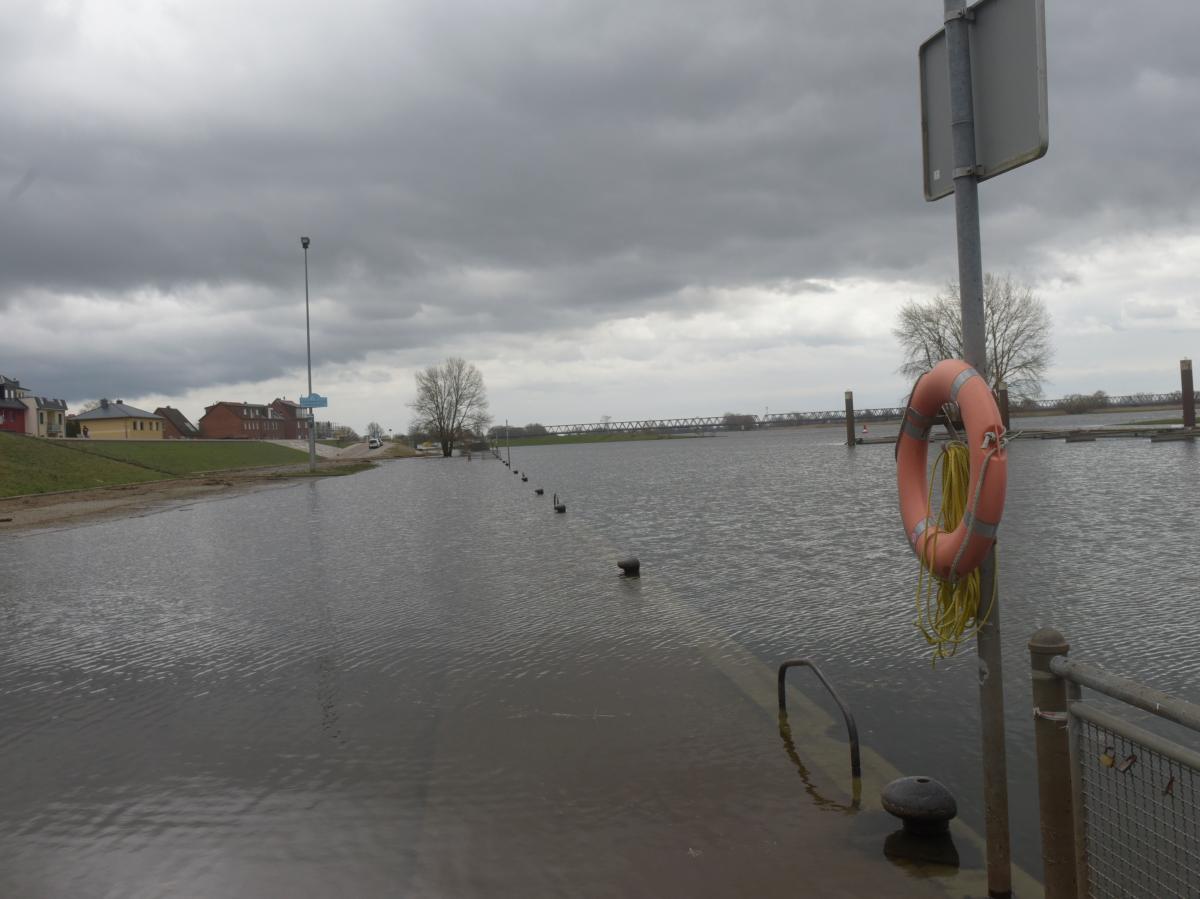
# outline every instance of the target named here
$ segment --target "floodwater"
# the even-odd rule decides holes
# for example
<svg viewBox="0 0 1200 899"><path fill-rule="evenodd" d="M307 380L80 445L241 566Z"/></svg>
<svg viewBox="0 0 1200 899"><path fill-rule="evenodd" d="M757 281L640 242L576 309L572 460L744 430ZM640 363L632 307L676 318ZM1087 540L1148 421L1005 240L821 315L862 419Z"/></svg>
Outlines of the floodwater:
<svg viewBox="0 0 1200 899"><path fill-rule="evenodd" d="M512 461L527 483L493 460L404 460L358 475L168 509L153 515L4 539L0 563L0 844L2 896L501 896L964 895L970 888L884 859L883 838L895 828L867 790L860 811L848 813L844 771L786 751L773 714L775 665L796 655L816 659L855 712L865 749L903 773L934 773L957 795L964 824L981 831L976 671L972 650L934 667L913 622L916 571L898 520L891 446L843 447L836 426L665 441L513 448ZM1010 447L1009 495L999 554L1014 846L1018 864L1036 875L1039 866L1026 639L1039 625L1066 632L1074 655L1195 700L1200 618L1189 611L1200 577L1194 497L1200 465L1196 445L1124 439L1080 444L1019 440ZM643 560L640 580L619 578L614 559L629 552ZM822 710L832 709L811 680L793 671L794 684ZM962 866L978 869L978 851L960 840ZM564 516L550 511L554 491L569 508Z"/></svg>

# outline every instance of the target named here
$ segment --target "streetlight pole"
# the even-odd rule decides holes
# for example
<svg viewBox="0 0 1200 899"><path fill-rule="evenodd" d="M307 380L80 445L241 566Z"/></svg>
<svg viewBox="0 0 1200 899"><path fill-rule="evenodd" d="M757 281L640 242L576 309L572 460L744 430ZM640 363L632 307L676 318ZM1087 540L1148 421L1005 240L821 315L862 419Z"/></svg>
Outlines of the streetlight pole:
<svg viewBox="0 0 1200 899"><path fill-rule="evenodd" d="M309 292L307 254L310 243L310 238L302 235L301 242L304 254L305 291L306 335L308 382L308 396L312 397L311 334L309 304ZM315 408L309 408L309 417L308 441L309 449L309 471L314 473L316 468L315 433Z"/></svg>

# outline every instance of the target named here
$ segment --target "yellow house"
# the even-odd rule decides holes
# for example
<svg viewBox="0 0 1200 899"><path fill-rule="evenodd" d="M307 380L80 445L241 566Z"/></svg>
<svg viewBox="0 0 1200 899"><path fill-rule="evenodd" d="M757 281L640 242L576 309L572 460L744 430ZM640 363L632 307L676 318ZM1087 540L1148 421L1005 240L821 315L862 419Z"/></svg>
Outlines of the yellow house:
<svg viewBox="0 0 1200 899"><path fill-rule="evenodd" d="M122 400L101 399L99 407L75 416L74 420L79 424L81 437L105 440L158 440L164 437L164 420L161 416L124 404Z"/></svg>

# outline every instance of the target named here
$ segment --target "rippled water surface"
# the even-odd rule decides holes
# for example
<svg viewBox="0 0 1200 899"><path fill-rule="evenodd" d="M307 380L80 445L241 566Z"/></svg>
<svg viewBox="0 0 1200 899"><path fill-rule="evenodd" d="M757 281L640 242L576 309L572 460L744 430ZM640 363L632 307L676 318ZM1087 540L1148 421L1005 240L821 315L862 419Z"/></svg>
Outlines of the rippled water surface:
<svg viewBox="0 0 1200 899"><path fill-rule="evenodd" d="M770 670L786 656L816 657L853 707L866 744L904 772L935 772L957 793L966 822L980 826L974 653L932 667L913 622L914 564L899 527L890 446L843 447L836 427L680 440L512 449L513 467L530 473L526 484L495 461L417 460L389 463L361 475L168 509L155 515L5 539L1 558L0 753L4 801L0 809L0 894L28 896L623 895L794 895L819 858L825 894L926 889L884 861L874 796L856 820L821 810L797 778L771 716ZM1195 445L1129 439L1081 444L1014 442L1000 562L1014 840L1019 863L1038 869L1026 637L1044 623L1063 629L1077 655L1195 700L1200 620L1189 612L1200 576L1194 498L1200 463ZM617 578L614 558L627 551L642 558L641 580ZM548 498L557 490L569 513L553 515ZM767 672L765 692L738 672Z"/></svg>

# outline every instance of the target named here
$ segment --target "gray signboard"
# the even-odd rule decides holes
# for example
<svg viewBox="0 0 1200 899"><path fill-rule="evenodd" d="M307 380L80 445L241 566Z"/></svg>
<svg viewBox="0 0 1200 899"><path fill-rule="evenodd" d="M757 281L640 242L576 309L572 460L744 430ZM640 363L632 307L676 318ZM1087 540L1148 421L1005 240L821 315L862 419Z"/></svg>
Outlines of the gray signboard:
<svg viewBox="0 0 1200 899"><path fill-rule="evenodd" d="M1048 123L1044 0L982 0L967 9L970 26L970 50L975 122L976 152L979 180L984 180L1041 157L1048 149ZM953 193L953 161L946 40L944 28L922 43L919 53L925 200L933 201Z"/></svg>

